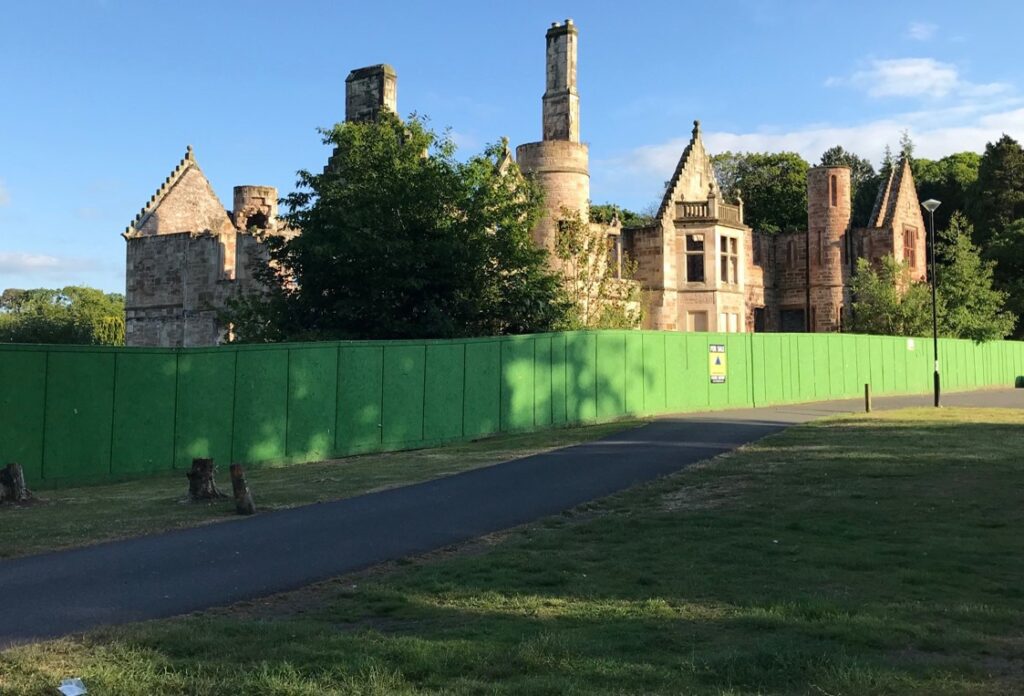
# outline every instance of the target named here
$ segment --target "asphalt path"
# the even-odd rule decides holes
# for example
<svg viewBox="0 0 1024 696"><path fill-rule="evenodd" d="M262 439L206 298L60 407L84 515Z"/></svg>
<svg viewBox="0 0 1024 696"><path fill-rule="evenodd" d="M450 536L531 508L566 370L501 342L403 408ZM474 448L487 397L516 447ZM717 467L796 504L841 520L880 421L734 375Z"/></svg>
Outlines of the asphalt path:
<svg viewBox="0 0 1024 696"><path fill-rule="evenodd" d="M331 502L266 513L249 518L0 562L0 647L73 633L99 626L167 617L286 591L387 561L425 552L526 523L676 471L798 423L864 408L860 400L850 400L661 417L651 423L594 441L412 485ZM945 395L945 405L1024 408L1024 390L993 390ZM930 396L876 398L876 409L931 405Z"/></svg>

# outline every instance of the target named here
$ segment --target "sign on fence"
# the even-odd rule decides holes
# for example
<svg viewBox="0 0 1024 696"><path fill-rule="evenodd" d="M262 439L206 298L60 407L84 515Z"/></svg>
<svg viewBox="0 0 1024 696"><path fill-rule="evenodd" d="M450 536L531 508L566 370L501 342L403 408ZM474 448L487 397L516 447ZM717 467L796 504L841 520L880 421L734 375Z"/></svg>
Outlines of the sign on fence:
<svg viewBox="0 0 1024 696"><path fill-rule="evenodd" d="M726 349L724 344L709 344L709 368L710 382L713 384L724 384L726 381L727 368L726 355Z"/></svg>

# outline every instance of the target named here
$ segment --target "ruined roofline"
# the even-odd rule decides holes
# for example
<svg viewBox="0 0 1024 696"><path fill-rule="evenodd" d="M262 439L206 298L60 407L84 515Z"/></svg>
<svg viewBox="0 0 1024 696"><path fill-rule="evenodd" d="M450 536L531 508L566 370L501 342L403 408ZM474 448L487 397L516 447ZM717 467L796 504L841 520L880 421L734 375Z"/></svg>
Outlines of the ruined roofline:
<svg viewBox="0 0 1024 696"><path fill-rule="evenodd" d="M887 180L880 185L869 221L868 227L877 229L891 226L895 213L895 209L905 173L910 175L910 164L906 154L902 154L897 161L891 168Z"/></svg>
<svg viewBox="0 0 1024 696"><path fill-rule="evenodd" d="M570 33L578 34L578 29L571 18L567 18L563 24L556 22L552 22L550 27L546 33L546 37L552 37Z"/></svg>
<svg viewBox="0 0 1024 696"><path fill-rule="evenodd" d="M197 166L192 145L187 145L185 156L180 160L178 164L128 226L122 236L126 239L140 236L138 230L142 227L166 196L181 179L191 166Z"/></svg>
<svg viewBox="0 0 1024 696"><path fill-rule="evenodd" d="M354 81L378 74L382 73L397 78L397 73L393 66L389 64L376 64L355 69L351 71L346 78L346 82Z"/></svg>

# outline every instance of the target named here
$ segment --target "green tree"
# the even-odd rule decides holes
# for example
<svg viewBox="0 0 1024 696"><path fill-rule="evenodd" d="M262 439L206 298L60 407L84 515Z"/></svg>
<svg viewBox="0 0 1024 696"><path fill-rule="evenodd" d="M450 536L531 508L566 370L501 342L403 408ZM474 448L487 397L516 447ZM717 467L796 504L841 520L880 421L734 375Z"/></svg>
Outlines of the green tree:
<svg viewBox="0 0 1024 696"><path fill-rule="evenodd" d="M856 333L908 336L921 336L931 334L931 305L930 290L927 283L912 281L908 266L895 260L891 255L886 255L876 267L863 258L858 259L852 285L853 300L851 330Z"/></svg>
<svg viewBox="0 0 1024 696"><path fill-rule="evenodd" d="M985 257L995 262L994 277L994 284L997 289L1007 294L1006 307L1016 318L1016 329L1012 337L1024 340L1024 219L1019 219L992 235Z"/></svg>
<svg viewBox="0 0 1024 696"><path fill-rule="evenodd" d="M744 201L745 222L756 231L770 233L805 229L807 221L807 203L806 184L809 165L799 154L791 152L767 153L741 153L725 152L712 158L719 184L726 197L733 199L739 195Z"/></svg>
<svg viewBox="0 0 1024 696"><path fill-rule="evenodd" d="M920 200L937 199L943 203L935 212L936 229L947 229L955 212L967 210L970 193L977 179L981 156L973 152L961 152L952 154L937 160L917 159L911 163L918 194Z"/></svg>
<svg viewBox="0 0 1024 696"><path fill-rule="evenodd" d="M1007 294L993 288L994 261L984 261L972 240L973 229L967 219L961 212L952 214L949 227L938 234L937 244L938 280L937 291L942 300L940 319L941 330L944 335L981 341L1001 339L1011 334L1017 319L1005 309Z"/></svg>
<svg viewBox="0 0 1024 696"><path fill-rule="evenodd" d="M101 345L123 345L125 341L124 300L122 295L83 286L70 286L60 289L6 289L0 296L0 342Z"/></svg>
<svg viewBox="0 0 1024 696"><path fill-rule="evenodd" d="M873 166L868 160L846 150L840 146L835 146L823 152L819 164L825 166L844 165L851 168L851 193L852 223L854 227L863 227L867 225L872 210L878 187L880 182Z"/></svg>
<svg viewBox="0 0 1024 696"><path fill-rule="evenodd" d="M1017 220L1024 217L1024 150L1016 140L1004 134L997 142L987 144L979 164L977 178L971 190L967 213L974 225L976 242L984 249L995 234L1007 228Z"/></svg>
<svg viewBox="0 0 1024 696"><path fill-rule="evenodd" d="M562 208L555 245L555 256L559 262L567 294L574 307L569 329L610 329L639 328L642 320L641 293L639 284L633 280L637 267L636 262L624 254L622 259L615 258L615 250L602 230L583 221L578 211Z"/></svg>
<svg viewBox="0 0 1024 696"><path fill-rule="evenodd" d="M374 122L340 124L324 132L324 143L335 147L330 166L322 173L298 172L298 190L285 198L287 223L302 233L292 238L268 237L269 261L259 274L268 291L235 300L227 314L241 340L456 337L553 330L567 322L570 308L558 275L549 270L546 251L535 248L529 231L540 214L540 191L507 162L505 145L495 145L465 162L456 161L452 141L427 129L419 117L402 120L385 112Z"/></svg>

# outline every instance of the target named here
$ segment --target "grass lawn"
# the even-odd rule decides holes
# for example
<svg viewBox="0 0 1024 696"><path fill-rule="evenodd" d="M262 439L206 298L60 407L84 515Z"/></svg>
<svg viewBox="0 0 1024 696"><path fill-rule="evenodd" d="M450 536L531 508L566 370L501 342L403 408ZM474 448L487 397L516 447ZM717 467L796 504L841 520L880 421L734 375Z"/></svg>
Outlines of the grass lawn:
<svg viewBox="0 0 1024 696"><path fill-rule="evenodd" d="M41 491L37 494L43 503L20 507L0 505L0 558L21 555L219 521L237 519L232 499L210 503L182 503L188 487L184 471L174 471L120 483ZM375 490L422 481L555 448L592 440L640 424L634 420L582 427L506 435L432 449L369 455L277 468L253 468L246 473L258 510L271 510L343 498ZM227 464L218 467L218 487L230 495L231 485Z"/></svg>
<svg viewBox="0 0 1024 696"><path fill-rule="evenodd" d="M433 693L566 694L1018 694L1024 692L1024 505L1024 410L917 409L832 419L798 427L673 476L464 549L350 576L293 594L197 615L93 632L85 636L12 649L0 654L0 693L50 693L62 677L81 676L95 694L350 694Z"/></svg>

